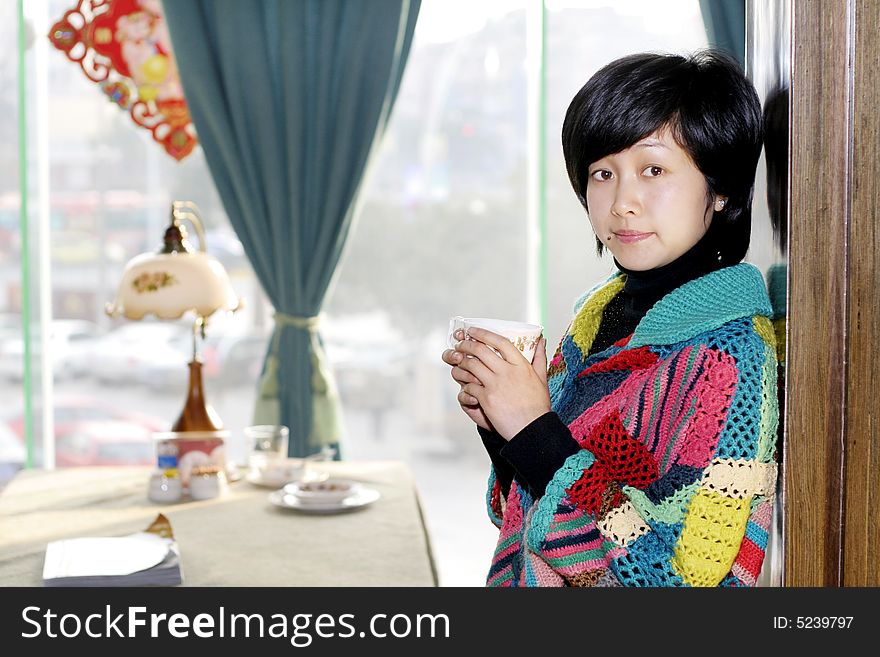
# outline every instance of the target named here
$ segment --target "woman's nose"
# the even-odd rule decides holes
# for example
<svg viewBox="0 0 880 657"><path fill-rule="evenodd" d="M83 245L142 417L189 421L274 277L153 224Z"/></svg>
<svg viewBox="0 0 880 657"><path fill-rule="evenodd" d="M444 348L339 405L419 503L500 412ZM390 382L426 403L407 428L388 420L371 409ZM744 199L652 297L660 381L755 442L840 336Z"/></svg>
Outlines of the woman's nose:
<svg viewBox="0 0 880 657"><path fill-rule="evenodd" d="M620 217L638 215L641 210L641 203L636 183L624 180L620 180L616 187L611 210L612 214Z"/></svg>

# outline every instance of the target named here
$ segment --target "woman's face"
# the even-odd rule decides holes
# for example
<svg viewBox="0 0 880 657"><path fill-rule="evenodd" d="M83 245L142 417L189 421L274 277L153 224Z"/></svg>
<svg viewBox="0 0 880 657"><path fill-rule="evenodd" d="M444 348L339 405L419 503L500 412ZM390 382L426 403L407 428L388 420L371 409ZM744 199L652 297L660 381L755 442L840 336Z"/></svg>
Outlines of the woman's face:
<svg viewBox="0 0 880 657"><path fill-rule="evenodd" d="M704 177L686 152L675 141L667 129L661 129L621 152L604 157L590 165L587 195L590 222L596 234L623 267L637 271L644 271L668 264L692 248L706 233L713 210L711 205L707 206L707 186Z"/></svg>

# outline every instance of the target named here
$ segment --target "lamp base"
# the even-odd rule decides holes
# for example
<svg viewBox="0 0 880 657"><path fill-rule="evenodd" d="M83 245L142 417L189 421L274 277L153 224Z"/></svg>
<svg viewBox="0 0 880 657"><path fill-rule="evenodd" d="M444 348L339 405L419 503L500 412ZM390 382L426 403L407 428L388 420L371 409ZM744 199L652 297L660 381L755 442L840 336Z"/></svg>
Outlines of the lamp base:
<svg viewBox="0 0 880 657"><path fill-rule="evenodd" d="M223 424L215 410L205 402L202 377L202 363L195 358L188 364L190 369L189 383L186 401L183 410L171 430L176 432L199 431L218 431L223 430Z"/></svg>

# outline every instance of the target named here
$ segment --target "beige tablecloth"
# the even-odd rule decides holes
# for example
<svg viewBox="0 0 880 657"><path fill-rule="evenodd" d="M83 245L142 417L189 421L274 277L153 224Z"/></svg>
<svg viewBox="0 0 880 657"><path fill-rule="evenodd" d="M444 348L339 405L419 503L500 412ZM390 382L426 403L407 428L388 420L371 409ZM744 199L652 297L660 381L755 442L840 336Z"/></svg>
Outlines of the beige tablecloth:
<svg viewBox="0 0 880 657"><path fill-rule="evenodd" d="M436 586L436 572L416 490L409 468L401 462L325 462L313 466L334 476L355 479L379 491L382 497L367 507L336 515L307 515L273 506L267 501L268 490L240 481L230 485L228 494L211 500L158 505L147 500L148 468L77 468L52 472L36 471L19 473L0 495L0 586L41 586L44 555L48 541L81 536L117 536L144 530L160 511L170 520L181 554L185 586Z"/></svg>

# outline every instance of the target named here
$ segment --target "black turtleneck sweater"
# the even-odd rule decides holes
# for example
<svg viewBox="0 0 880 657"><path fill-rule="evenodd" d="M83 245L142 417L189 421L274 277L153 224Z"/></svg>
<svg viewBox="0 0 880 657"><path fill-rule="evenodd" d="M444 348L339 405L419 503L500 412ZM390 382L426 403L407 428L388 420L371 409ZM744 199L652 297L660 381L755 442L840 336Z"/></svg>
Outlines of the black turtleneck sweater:
<svg viewBox="0 0 880 657"><path fill-rule="evenodd" d="M672 262L657 268L645 271L635 271L624 268L614 259L616 267L626 275L624 287L604 308L599 328L588 355L598 353L631 334L644 316L662 297L684 284L720 268L717 251L707 235L687 252ZM506 496L513 478L528 488L533 498L542 496L549 482L568 457L581 449L568 428L554 412L550 411L530 423L508 442L497 433L479 429L480 436L494 466L497 480Z"/></svg>

